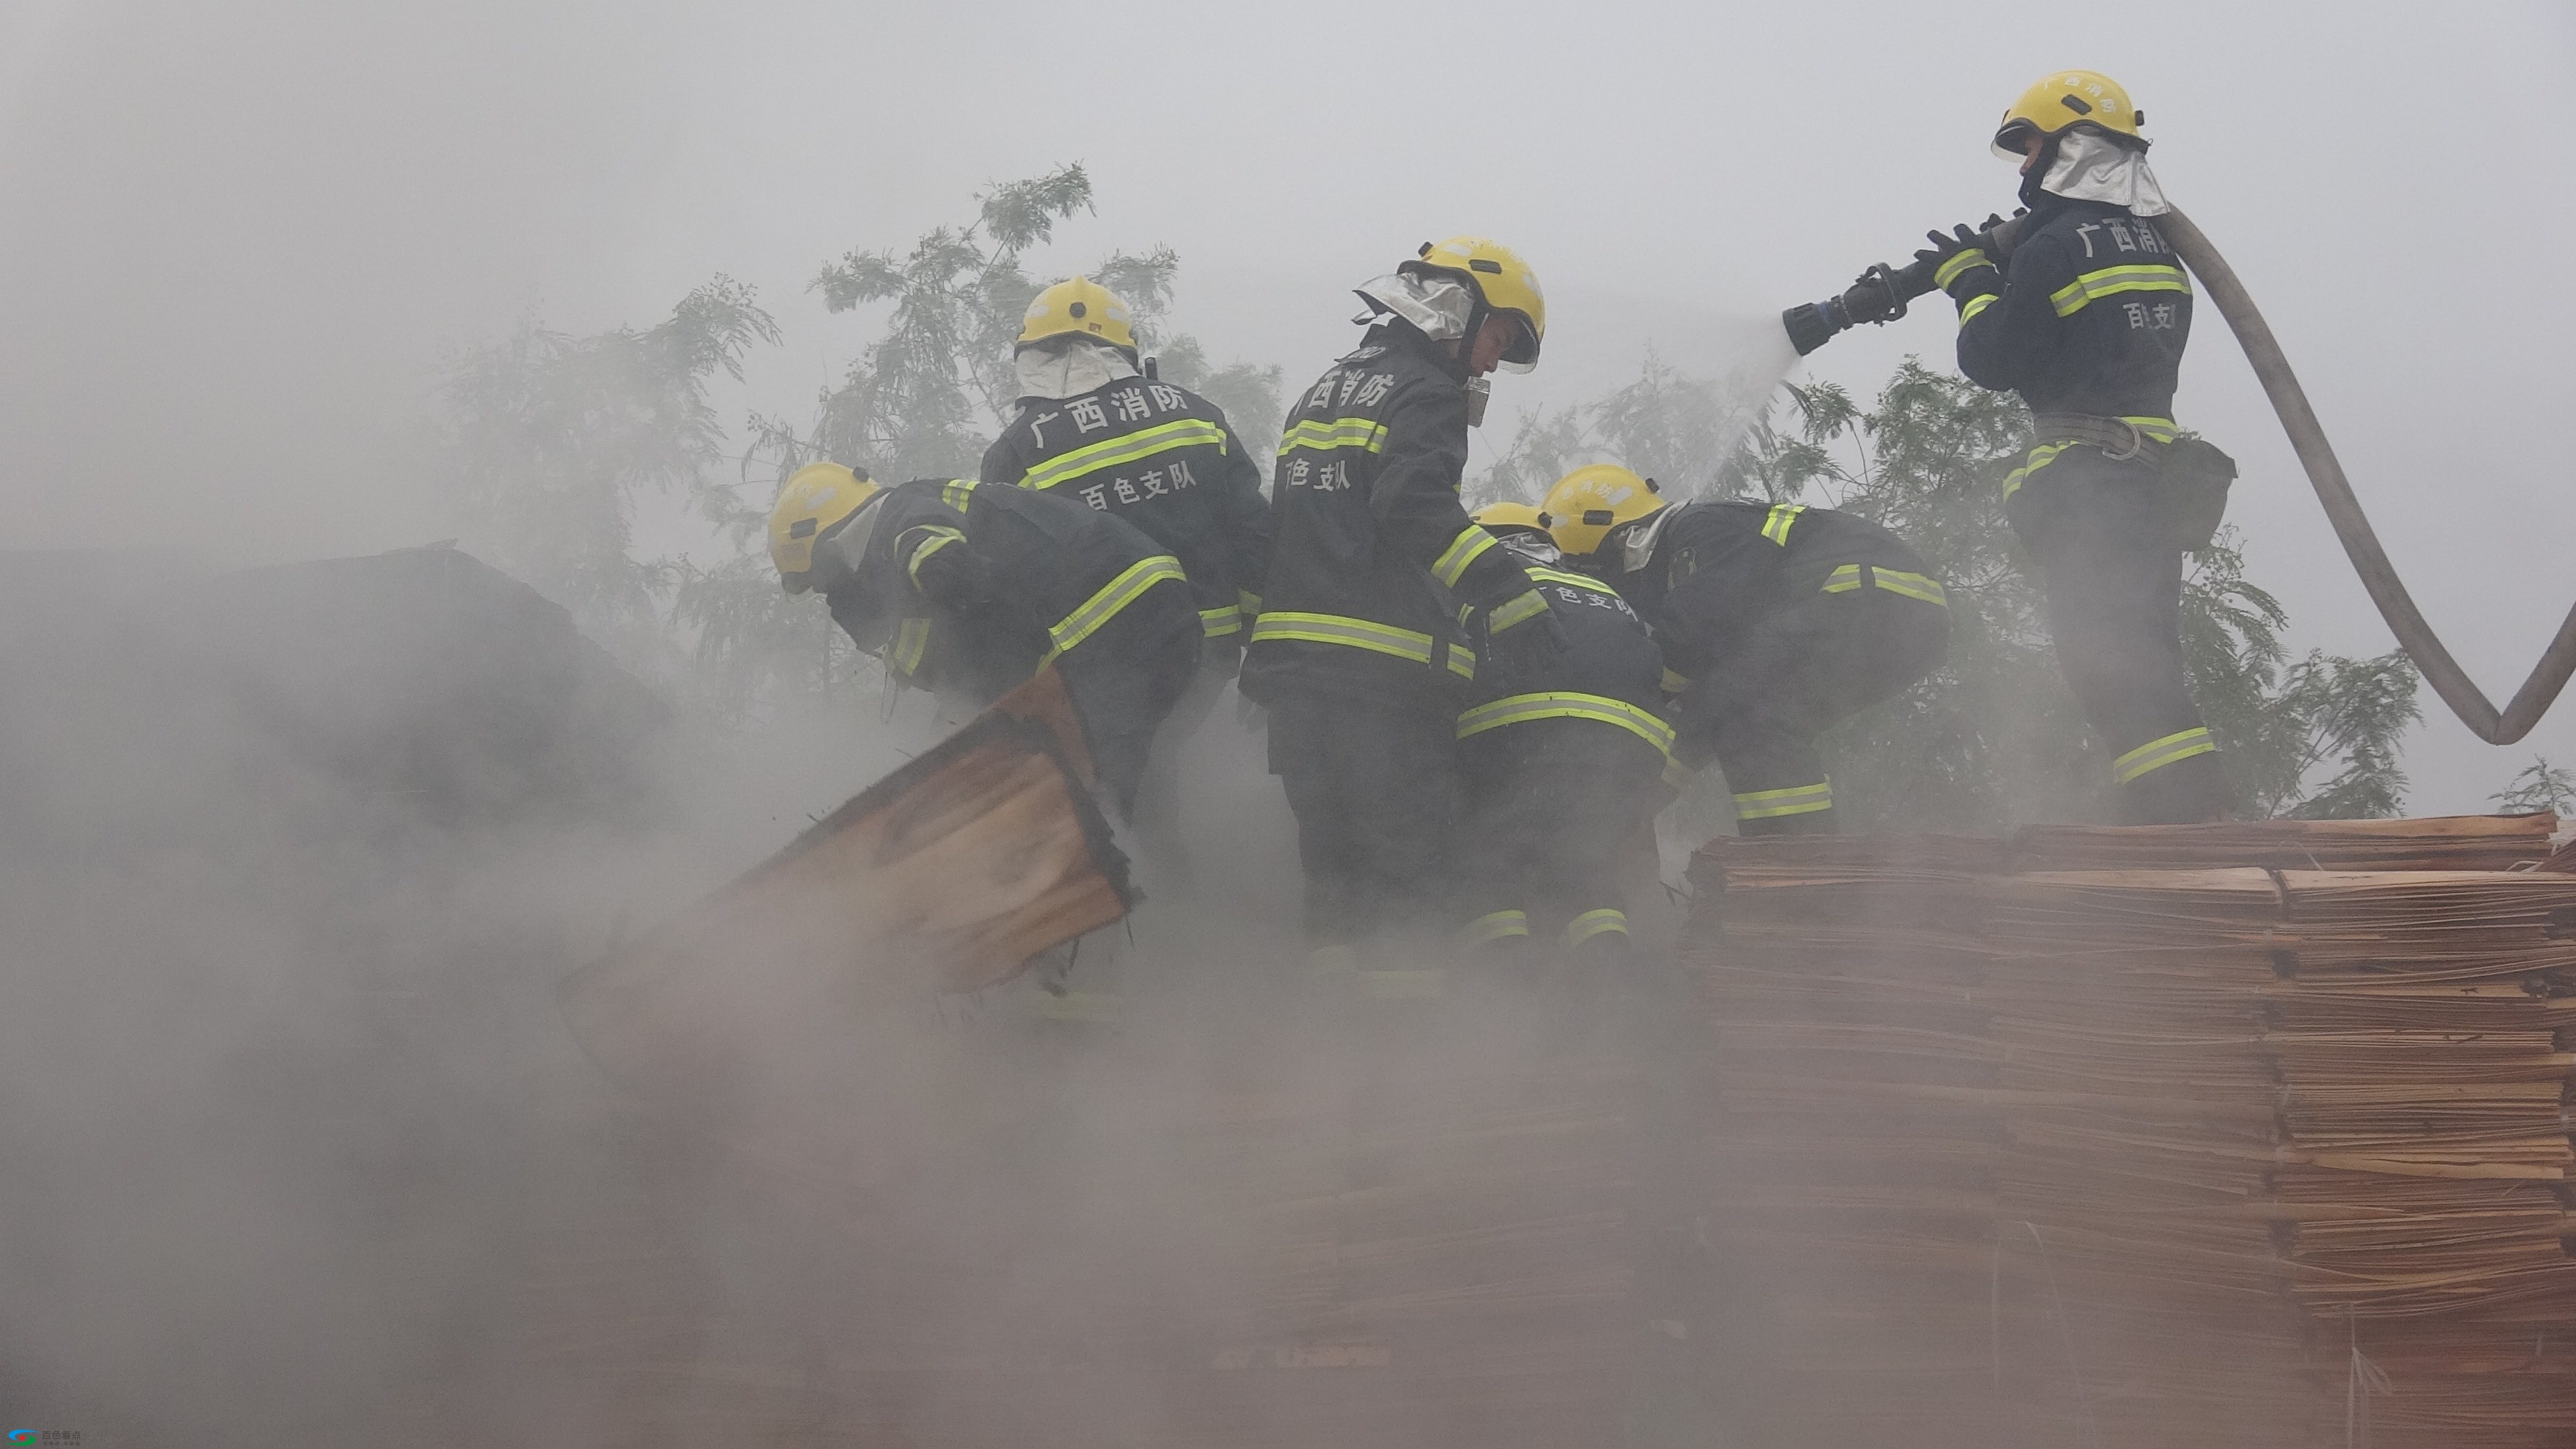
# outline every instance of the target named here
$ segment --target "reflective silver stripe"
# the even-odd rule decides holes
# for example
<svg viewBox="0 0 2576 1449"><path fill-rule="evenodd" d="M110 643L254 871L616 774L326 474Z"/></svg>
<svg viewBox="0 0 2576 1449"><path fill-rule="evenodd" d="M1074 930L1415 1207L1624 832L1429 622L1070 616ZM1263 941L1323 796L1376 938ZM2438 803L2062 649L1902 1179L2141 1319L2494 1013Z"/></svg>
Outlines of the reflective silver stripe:
<svg viewBox="0 0 2576 1449"><path fill-rule="evenodd" d="M925 653L931 630L931 619L914 617L904 619L899 626L893 644L893 663L900 673L910 677L917 674Z"/></svg>
<svg viewBox="0 0 2576 1449"><path fill-rule="evenodd" d="M2114 762L2115 783L2126 785L2155 770L2195 756L2214 753L2216 748L2211 732L2205 727L2194 727L2150 742L2121 755Z"/></svg>
<svg viewBox="0 0 2576 1449"><path fill-rule="evenodd" d="M944 505L961 513L967 510L971 494L980 484L980 480L952 479L942 485L941 500Z"/></svg>
<svg viewBox="0 0 2576 1449"><path fill-rule="evenodd" d="M1833 593L1856 591L1862 587L1861 566L1856 564L1847 564L1838 567L1830 574L1822 588L1822 592Z"/></svg>
<svg viewBox="0 0 2576 1449"><path fill-rule="evenodd" d="M1678 694L1687 690L1692 682L1688 677L1667 668L1662 671L1660 683L1663 692L1669 694Z"/></svg>
<svg viewBox="0 0 2576 1449"><path fill-rule="evenodd" d="M1055 646L1047 656L1050 661L1080 644L1149 588L1165 580L1187 581L1179 562L1167 554L1146 558L1132 565L1048 630Z"/></svg>
<svg viewBox="0 0 2576 1449"><path fill-rule="evenodd" d="M1298 422L1287 430L1278 449L1280 456L1298 448L1329 450L1341 448L1358 448L1373 454L1382 451L1387 430L1383 423L1364 417L1348 417L1329 422L1310 420Z"/></svg>
<svg viewBox="0 0 2576 1449"><path fill-rule="evenodd" d="M1243 620L1240 609L1232 606L1213 609L1203 609L1199 611L1204 636L1212 638L1233 634L1241 631Z"/></svg>
<svg viewBox="0 0 2576 1449"><path fill-rule="evenodd" d="M1564 935L1567 946L1576 946L1596 936L1609 933L1629 935L1629 922L1623 910L1616 908L1602 908L1580 914L1567 924Z"/></svg>
<svg viewBox="0 0 2576 1449"><path fill-rule="evenodd" d="M1668 755L1674 738L1673 728L1654 714L1620 699L1569 691L1549 691L1512 696L1477 706L1460 715L1456 737L1463 739L1498 727L1548 718L1578 718L1616 725L1635 734Z"/></svg>
<svg viewBox="0 0 2576 1449"><path fill-rule="evenodd" d="M1488 627L1490 632L1500 632L1548 611L1548 604L1536 590L1528 590L1496 607L1489 618Z"/></svg>
<svg viewBox="0 0 2576 1449"><path fill-rule="evenodd" d="M1945 290L1958 276L1975 267L1992 265L1983 249L1970 247L1954 253L1937 267L1933 275L1934 286Z"/></svg>
<svg viewBox="0 0 2576 1449"><path fill-rule="evenodd" d="M1094 471L1137 462L1161 452L1192 446L1212 445L1225 450L1225 432L1215 423L1200 419L1181 419L1081 447L1034 466L1020 481L1020 486L1043 490Z"/></svg>
<svg viewBox="0 0 2576 1449"><path fill-rule="evenodd" d="M1869 582L1878 588L1946 608L1946 592L1940 583L1918 573L1854 564L1838 566L1830 575L1822 588L1822 592L1839 593L1856 591L1862 587L1864 566L1868 569Z"/></svg>
<svg viewBox="0 0 2576 1449"><path fill-rule="evenodd" d="M1529 568L1526 573L1534 580L1565 585L1588 591L1598 595L1616 598L1621 597L1614 588L1600 580L1583 575L1564 571L1541 568Z"/></svg>
<svg viewBox="0 0 2576 1449"><path fill-rule="evenodd" d="M1733 799L1740 819L1764 819L1820 812L1833 808L1830 779L1815 784L1784 789L1734 794Z"/></svg>
<svg viewBox="0 0 2576 1449"><path fill-rule="evenodd" d="M1451 672L1469 680L1474 679L1477 662L1475 653L1455 644L1447 646L1446 668Z"/></svg>
<svg viewBox="0 0 2576 1449"><path fill-rule="evenodd" d="M1761 536L1778 545L1785 546L1790 530L1798 516L1806 510L1804 505L1794 504L1776 504L1771 508L1761 529Z"/></svg>
<svg viewBox="0 0 2576 1449"><path fill-rule="evenodd" d="M906 574L915 586L919 588L919 571L924 562L941 549L954 544L961 544L965 541L962 532L952 527L933 525L920 529L925 536L924 541L914 547L906 562Z"/></svg>
<svg viewBox="0 0 2576 1449"><path fill-rule="evenodd" d="M1250 643L1284 640L1338 644L1386 654L1426 664L1432 661L1435 640L1430 635L1345 616L1287 611L1262 612L1254 622Z"/></svg>
<svg viewBox="0 0 2576 1449"><path fill-rule="evenodd" d="M2002 500L2008 502L2027 480L2029 476L2046 466L2058 455L2075 444L2060 443L2035 446L2027 455L2024 464L2007 474L2002 487Z"/></svg>
<svg viewBox="0 0 2576 1449"><path fill-rule="evenodd" d="M1499 546L1499 540L1481 526L1472 524L1457 535L1435 562L1432 571L1444 587L1455 588L1468 567L1487 550Z"/></svg>
<svg viewBox="0 0 2576 1449"><path fill-rule="evenodd" d="M2107 268L2083 274L2051 295L2052 306L2059 317L2071 316L2099 298L2135 291L2174 291L2189 295L2193 292L2187 276L2180 267L2164 264L2141 264Z"/></svg>
<svg viewBox="0 0 2576 1449"><path fill-rule="evenodd" d="M1999 294L1989 293L1977 296L1961 306L1958 319L1959 325L1964 326L1989 307L1999 300Z"/></svg>
<svg viewBox="0 0 2576 1449"><path fill-rule="evenodd" d="M1528 937L1531 933L1526 913L1517 909L1492 912L1478 918L1463 928L1460 935L1470 944L1480 944L1511 937Z"/></svg>

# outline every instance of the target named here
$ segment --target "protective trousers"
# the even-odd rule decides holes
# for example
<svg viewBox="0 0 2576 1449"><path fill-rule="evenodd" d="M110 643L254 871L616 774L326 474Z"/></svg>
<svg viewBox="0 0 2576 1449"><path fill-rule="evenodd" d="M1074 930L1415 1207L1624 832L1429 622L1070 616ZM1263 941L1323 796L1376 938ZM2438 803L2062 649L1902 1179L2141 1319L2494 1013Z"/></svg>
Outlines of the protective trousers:
<svg viewBox="0 0 2576 1449"><path fill-rule="evenodd" d="M2090 723L2114 753L2113 774L2122 794L2124 819L2131 824L2189 823L2223 818L2231 794L2216 747L2189 693L2180 635L2181 559L2154 466L2144 460L2111 461L2093 446L2068 447L2040 469L2008 500L2007 516L2041 572L2047 622L2062 675Z"/></svg>
<svg viewBox="0 0 2576 1449"><path fill-rule="evenodd" d="M1270 706L1269 769L1280 778L1296 821L1305 888L1304 923L1310 953L1345 948L1410 930L1437 930L1447 879L1447 855L1454 804L1454 710L1432 700L1408 704L1303 690L1281 691Z"/></svg>
<svg viewBox="0 0 2576 1449"><path fill-rule="evenodd" d="M1629 932L1624 884L1630 845L1645 822L1662 761L1645 742L1614 726L1578 720L1553 720L1510 726L1470 737L1459 744L1462 809L1457 851L1460 910L1470 948L1535 937L1555 940L1569 949L1625 948Z"/></svg>
<svg viewBox="0 0 2576 1449"><path fill-rule="evenodd" d="M1202 631L1194 601L1185 583L1175 579L1154 585L1056 662L1083 727L1101 789L1120 819L1131 821L1158 730L1190 686L1199 666Z"/></svg>
<svg viewBox="0 0 2576 1449"><path fill-rule="evenodd" d="M1239 634L1206 639L1201 647L1200 662L1189 683L1162 723L1144 769L1134 811L1138 848L1156 879L1186 892L1193 884L1181 835L1179 813L1181 757L1213 713L1227 683L1236 676L1242 651Z"/></svg>
<svg viewBox="0 0 2576 1449"><path fill-rule="evenodd" d="M1742 835L1831 834L1838 830L1830 781L1813 742L1836 722L1904 691L1939 665L1946 654L1949 625L1946 607L1873 586L1808 596L1755 620L1730 645L1714 669L1690 683L1679 700L1675 755L1694 768L1713 755L1726 775Z"/></svg>

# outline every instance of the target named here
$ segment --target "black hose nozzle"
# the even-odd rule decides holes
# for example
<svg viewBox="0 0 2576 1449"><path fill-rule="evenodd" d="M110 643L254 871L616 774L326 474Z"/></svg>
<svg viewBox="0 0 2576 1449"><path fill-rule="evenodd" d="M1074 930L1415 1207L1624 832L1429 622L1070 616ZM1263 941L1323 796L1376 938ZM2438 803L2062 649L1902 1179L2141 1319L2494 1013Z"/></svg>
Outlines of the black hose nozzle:
<svg viewBox="0 0 2576 1449"><path fill-rule="evenodd" d="M1900 269L1881 263L1869 268L1839 296L1785 310L1781 321L1800 357L1809 355L1841 332L1861 323L1883 324L1905 316L1910 301L1935 290L1935 261L1922 258ZM2020 237L2026 218L2020 216L1991 224L1980 234L1979 243L1997 261L2008 255Z"/></svg>

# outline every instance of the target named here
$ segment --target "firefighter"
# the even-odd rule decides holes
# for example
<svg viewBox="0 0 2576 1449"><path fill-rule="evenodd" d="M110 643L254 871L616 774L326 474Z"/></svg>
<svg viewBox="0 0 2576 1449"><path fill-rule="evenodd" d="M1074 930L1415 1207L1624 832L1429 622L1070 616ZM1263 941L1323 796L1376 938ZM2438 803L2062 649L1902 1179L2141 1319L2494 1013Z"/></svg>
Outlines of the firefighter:
<svg viewBox="0 0 2576 1449"><path fill-rule="evenodd" d="M1273 469L1271 558L1240 681L1246 695L1269 711L1269 768L1280 777L1297 822L1311 960L1323 968L1356 965L1355 942L1439 919L1453 804L1454 730L1478 661L1459 611L1472 608L1494 652L1543 657L1562 647L1562 632L1527 572L1493 536L1470 521L1458 495L1469 441L1491 370L1535 364L1546 326L1543 296L1528 266L1513 252L1485 238L1459 237L1432 246L1359 289L1367 333L1292 408Z"/></svg>
<svg viewBox="0 0 2576 1449"><path fill-rule="evenodd" d="M1945 592L1912 550L1885 529L1847 513L1798 505L1713 500L1669 507L1652 481L1610 464L1571 471L1551 489L1544 508L1559 547L1611 581L1650 626L1661 650L1679 771L1694 771L1713 758L1725 773L1743 836L1836 832L1832 787L1813 742L1830 725L1905 690L1945 658L1949 626Z"/></svg>
<svg viewBox="0 0 2576 1449"><path fill-rule="evenodd" d="M837 464L816 463L796 471L782 489L768 525L772 557L788 593L819 592L856 645L912 681L964 680L987 699L1050 662L1059 670L1079 716L1097 777L1114 811L1128 819L1156 730L1191 681L1204 635L1180 563L1119 519L1049 494L964 480L924 479L884 488Z"/></svg>
<svg viewBox="0 0 2576 1449"><path fill-rule="evenodd" d="M1568 649L1535 673L1480 666L1472 703L1456 723L1463 802L1457 856L1465 940L1472 952L1510 964L1533 953L1534 933L1544 931L1573 959L1612 963L1625 957L1630 940L1623 885L1625 854L1648 821L1674 733L1661 716L1661 656L1644 623L1612 585L1565 569L1538 508L1499 502L1472 515L1525 565L1568 639Z"/></svg>
<svg viewBox="0 0 2576 1449"><path fill-rule="evenodd" d="M1269 522L1259 469L1214 403L1141 371L1130 307L1113 292L1078 276L1044 289L1027 309L1015 349L1018 413L984 456L979 477L986 484L1023 487L1078 501L1131 523L1179 561L1195 594L1204 640L1200 669L1166 724L1164 744L1151 754L1142 793L1140 830L1165 879L1187 881L1187 857L1178 835L1178 759L1181 742L1207 719L1240 660L1246 618L1260 607L1257 592L1266 562Z"/></svg>
<svg viewBox="0 0 2576 1449"><path fill-rule="evenodd" d="M2183 551L2203 545L2219 521L2213 511L2193 527L2213 480L2220 509L2233 465L2208 445L2179 439L2170 409L2192 316L2192 285L2172 248L2149 218L2168 209L2147 166L2140 116L2121 87L2100 74L2067 70L2034 84L2005 114L1993 148L2022 165L2021 198L2033 215L2004 265L1958 233L1934 236L1935 278L1959 305L1959 368L1985 388L2019 391L2035 418L2034 445L2003 483L2006 517L2039 570L2058 665L2091 724L2114 752L2113 775L2131 823L2184 823L2224 818L2229 792L2214 742L2188 690L2179 632Z"/></svg>

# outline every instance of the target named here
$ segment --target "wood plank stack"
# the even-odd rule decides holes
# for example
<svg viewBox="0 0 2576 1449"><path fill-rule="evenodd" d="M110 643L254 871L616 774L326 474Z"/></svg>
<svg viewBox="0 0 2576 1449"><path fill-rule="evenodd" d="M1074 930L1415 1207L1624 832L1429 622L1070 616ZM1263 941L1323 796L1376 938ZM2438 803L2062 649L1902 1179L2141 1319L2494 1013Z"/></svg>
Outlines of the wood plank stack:
<svg viewBox="0 0 2576 1449"><path fill-rule="evenodd" d="M2576 1442L2576 1348L2576 1281L2567 1190L2576 1169L2566 1104L2576 1043L2576 877L2536 871L2555 821L2528 818L2029 831L2010 844L1936 839L1719 842L1694 867L1706 900L1685 952L1706 990L1714 1042L1711 1200L1718 1241L1776 1317L1782 1412L1849 1444L2341 1443L2349 1389L2380 1443L2528 1449Z"/></svg>

